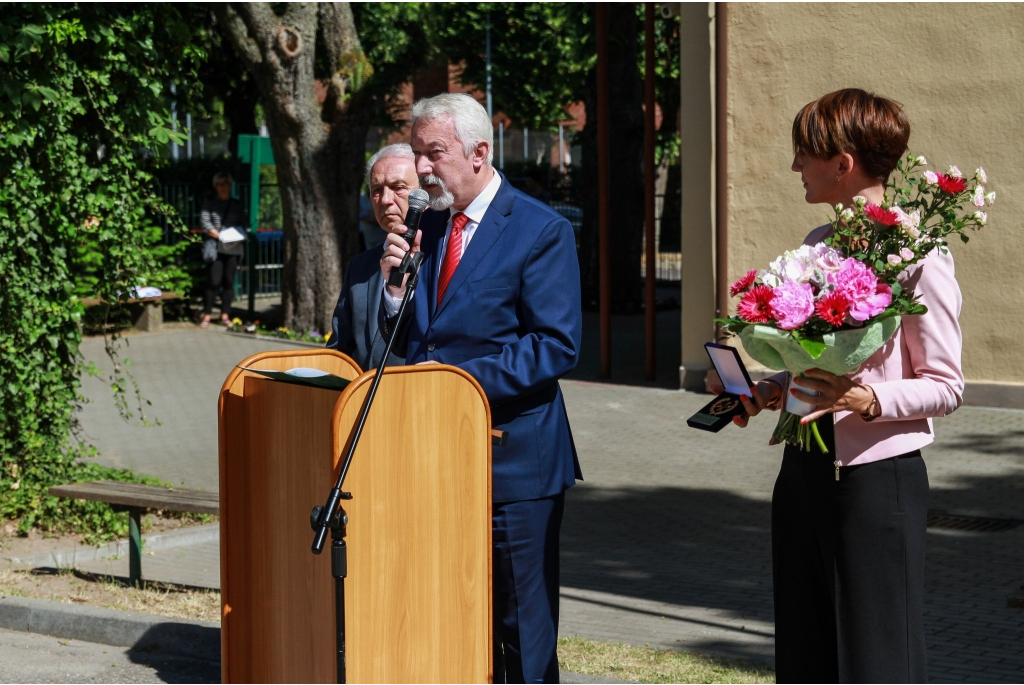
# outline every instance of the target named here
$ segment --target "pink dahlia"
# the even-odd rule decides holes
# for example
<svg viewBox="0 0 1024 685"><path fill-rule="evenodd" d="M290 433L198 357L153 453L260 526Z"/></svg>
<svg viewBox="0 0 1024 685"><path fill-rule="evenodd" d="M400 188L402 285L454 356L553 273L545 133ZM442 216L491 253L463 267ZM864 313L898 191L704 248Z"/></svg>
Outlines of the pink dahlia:
<svg viewBox="0 0 1024 685"><path fill-rule="evenodd" d="M815 305L815 311L819 317L828 323L836 327L840 326L844 323L850 308L850 301L846 294L840 291L832 291L817 301Z"/></svg>
<svg viewBox="0 0 1024 685"><path fill-rule="evenodd" d="M864 209L865 214L872 220L886 226L894 226L899 223L900 217L898 213L894 211L885 209L879 205L869 204Z"/></svg>
<svg viewBox="0 0 1024 685"><path fill-rule="evenodd" d="M731 285L730 290L730 296L735 296L741 293L748 291L753 284L757 277L757 270L755 269L749 271L740 279Z"/></svg>
<svg viewBox="0 0 1024 685"><path fill-rule="evenodd" d="M751 288L743 297L739 303L737 309L739 316L745 321L752 323L766 323L772 320L772 310L771 303L775 296L773 289L764 285L759 285Z"/></svg>
<svg viewBox="0 0 1024 685"><path fill-rule="evenodd" d="M778 323L779 327L785 330L793 330L804 324L814 314L813 291L810 284L793 281L787 281L778 286L775 290L775 296L771 303L772 314Z"/></svg>
<svg viewBox="0 0 1024 685"><path fill-rule="evenodd" d="M865 321L879 314L891 303L892 295L891 290L887 285L880 283L869 267L855 259L849 258L844 261L841 271L828 275L829 282L835 286L835 290L844 294L850 302L849 316L858 321Z"/></svg>
<svg viewBox="0 0 1024 685"><path fill-rule="evenodd" d="M946 174L939 174L937 178L937 183L941 190L950 194L955 195L967 189L967 182L964 178L951 176Z"/></svg>

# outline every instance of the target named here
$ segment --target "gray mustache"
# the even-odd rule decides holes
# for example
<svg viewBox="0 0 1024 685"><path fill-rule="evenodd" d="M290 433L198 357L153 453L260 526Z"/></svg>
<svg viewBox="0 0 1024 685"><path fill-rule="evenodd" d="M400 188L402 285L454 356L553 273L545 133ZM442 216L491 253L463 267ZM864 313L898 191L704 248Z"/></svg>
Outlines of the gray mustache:
<svg viewBox="0 0 1024 685"><path fill-rule="evenodd" d="M432 174L419 177L421 186L430 185L435 185L440 187L443 191L447 191L446 185L440 177Z"/></svg>

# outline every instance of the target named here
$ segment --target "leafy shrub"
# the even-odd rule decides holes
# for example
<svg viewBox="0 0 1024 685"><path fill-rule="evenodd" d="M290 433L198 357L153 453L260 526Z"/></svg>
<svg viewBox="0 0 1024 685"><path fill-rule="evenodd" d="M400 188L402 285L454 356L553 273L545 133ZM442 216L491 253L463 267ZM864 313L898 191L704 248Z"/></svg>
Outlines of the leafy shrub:
<svg viewBox="0 0 1024 685"><path fill-rule="evenodd" d="M123 532L123 520L103 504L62 502L45 493L52 484L98 479L153 481L81 460L94 452L79 441L74 411L81 403L78 378L86 367L79 349L85 295L115 304L128 298L133 287L144 284L172 290L184 286L185 276L175 261L181 249L166 244L152 217L169 209L160 203L149 168L163 154L161 146L177 136L170 124L166 89L173 80L187 84L196 55L176 9L169 5L74 5L13 3L5 5L0 33L0 331L0 516L21 519L23 525L48 530L89 530L102 537ZM131 382L110 343L115 369L110 385L123 398Z"/></svg>

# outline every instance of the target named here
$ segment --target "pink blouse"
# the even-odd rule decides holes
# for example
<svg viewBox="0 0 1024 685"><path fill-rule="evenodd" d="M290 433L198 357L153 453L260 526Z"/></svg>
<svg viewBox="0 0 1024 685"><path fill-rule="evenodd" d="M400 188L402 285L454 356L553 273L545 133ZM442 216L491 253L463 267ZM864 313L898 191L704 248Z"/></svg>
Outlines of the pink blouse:
<svg viewBox="0 0 1024 685"><path fill-rule="evenodd" d="M905 290L919 295L919 302L929 308L925 315L904 317L894 336L862 365L859 371L849 376L852 380L871 387L877 397L881 415L867 422L856 413L845 411L835 413L835 438L838 460L845 466L867 463L900 455L920 448L932 442L934 435L931 418L950 414L962 404L964 381L961 365L962 337L958 321L962 302L961 292L955 278L953 258L937 249L901 275L899 280ZM831 225L816 228L806 237L805 244L815 244L824 240L831 232Z"/></svg>

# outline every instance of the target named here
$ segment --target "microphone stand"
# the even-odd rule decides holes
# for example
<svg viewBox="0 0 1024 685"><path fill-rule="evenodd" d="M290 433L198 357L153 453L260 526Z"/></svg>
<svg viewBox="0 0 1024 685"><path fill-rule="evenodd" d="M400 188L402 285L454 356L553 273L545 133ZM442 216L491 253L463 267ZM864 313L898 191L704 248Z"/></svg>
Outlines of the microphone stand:
<svg viewBox="0 0 1024 685"><path fill-rule="evenodd" d="M395 322L394 328L386 346L383 358L375 374L365 399L344 459L340 473L335 485L330 491L325 505L313 507L310 517L310 524L315 533L311 551L318 556L322 552L328 528L331 532L331 571L335 586L337 683L346 683L345 600L345 588L344 581L347 575L347 549L345 540L348 517L340 501L352 499L352 494L341 490L369 412L404 316L408 304L418 281L419 269L424 257L421 251L410 259L404 260L399 271L411 274Z"/></svg>

